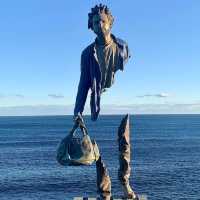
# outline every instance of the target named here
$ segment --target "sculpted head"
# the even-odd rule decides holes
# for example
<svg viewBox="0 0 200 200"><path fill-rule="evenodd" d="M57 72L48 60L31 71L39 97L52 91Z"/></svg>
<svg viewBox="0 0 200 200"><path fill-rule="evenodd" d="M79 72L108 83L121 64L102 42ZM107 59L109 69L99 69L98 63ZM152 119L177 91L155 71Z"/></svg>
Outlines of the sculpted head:
<svg viewBox="0 0 200 200"><path fill-rule="evenodd" d="M101 5L96 5L95 7L91 9L91 11L88 15L88 29L92 29L97 36L101 36L99 37L105 36L109 34L110 34L114 19L112 15L107 6L100 4Z"/></svg>

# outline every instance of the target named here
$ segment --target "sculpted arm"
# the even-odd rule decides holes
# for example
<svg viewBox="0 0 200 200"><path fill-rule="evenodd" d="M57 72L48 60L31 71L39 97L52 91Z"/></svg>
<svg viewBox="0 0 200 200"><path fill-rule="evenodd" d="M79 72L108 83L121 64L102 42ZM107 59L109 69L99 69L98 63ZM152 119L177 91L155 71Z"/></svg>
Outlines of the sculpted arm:
<svg viewBox="0 0 200 200"><path fill-rule="evenodd" d="M75 105L74 112L74 118L75 118L80 115L82 115L84 108L87 97L88 91L90 87L90 78L89 67L86 61L85 61L86 59L84 53L84 51L81 56L81 72L80 79L78 87L78 91L77 93Z"/></svg>

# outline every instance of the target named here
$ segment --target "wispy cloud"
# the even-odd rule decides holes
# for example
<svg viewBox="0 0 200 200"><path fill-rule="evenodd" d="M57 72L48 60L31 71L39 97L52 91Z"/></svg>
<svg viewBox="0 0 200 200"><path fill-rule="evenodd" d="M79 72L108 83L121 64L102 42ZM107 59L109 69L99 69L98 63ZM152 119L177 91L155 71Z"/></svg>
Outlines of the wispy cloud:
<svg viewBox="0 0 200 200"><path fill-rule="evenodd" d="M11 98L9 97L14 98L12 97L20 98L24 98L25 96L21 94L0 94L0 98Z"/></svg>
<svg viewBox="0 0 200 200"><path fill-rule="evenodd" d="M24 98L25 96L21 94L15 94L14 96L18 98Z"/></svg>
<svg viewBox="0 0 200 200"><path fill-rule="evenodd" d="M59 94L48 94L49 97L54 98L64 98L64 96Z"/></svg>
<svg viewBox="0 0 200 200"><path fill-rule="evenodd" d="M166 93L161 93L157 94L147 94L136 96L139 98L152 97L162 98L166 98L170 96L170 94Z"/></svg>

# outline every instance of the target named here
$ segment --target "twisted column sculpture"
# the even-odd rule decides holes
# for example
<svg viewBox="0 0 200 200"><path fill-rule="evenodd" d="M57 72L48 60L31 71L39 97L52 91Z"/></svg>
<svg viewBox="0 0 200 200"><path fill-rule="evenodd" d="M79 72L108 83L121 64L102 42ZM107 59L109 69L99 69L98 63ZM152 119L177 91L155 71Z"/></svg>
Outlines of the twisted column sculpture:
<svg viewBox="0 0 200 200"><path fill-rule="evenodd" d="M97 191L100 196L100 199L105 200L110 200L111 198L111 182L108 171L103 161L102 162L101 156L100 156L96 163L97 182Z"/></svg>
<svg viewBox="0 0 200 200"><path fill-rule="evenodd" d="M129 183L129 179L131 170L130 163L131 153L130 146L130 136L129 138L130 132L129 119L129 115L127 114L122 120L120 125L118 129L118 136L119 154L119 164L118 177L122 186L125 198L133 199L137 200L138 198L138 197L134 192L131 187Z"/></svg>

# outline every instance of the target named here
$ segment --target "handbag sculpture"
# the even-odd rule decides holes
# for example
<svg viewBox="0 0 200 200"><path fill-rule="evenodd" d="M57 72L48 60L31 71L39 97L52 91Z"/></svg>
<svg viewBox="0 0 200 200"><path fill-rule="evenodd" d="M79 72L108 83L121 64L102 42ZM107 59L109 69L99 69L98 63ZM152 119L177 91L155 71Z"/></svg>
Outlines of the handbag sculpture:
<svg viewBox="0 0 200 200"><path fill-rule="evenodd" d="M56 158L59 163L66 166L69 165L91 165L93 162L98 160L99 156L99 150L97 144L95 140L91 140L87 130L83 121L82 122L78 121L80 122L75 122L75 123L72 129L68 135L62 140L58 146L57 150L57 154ZM82 137L76 137L76 131L78 127L80 128Z"/></svg>

